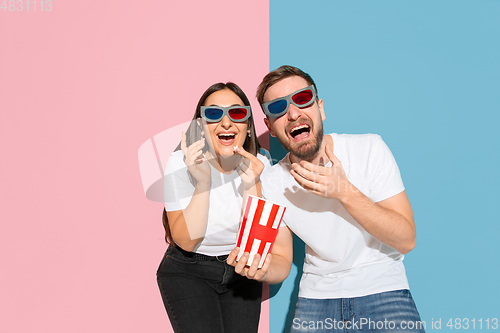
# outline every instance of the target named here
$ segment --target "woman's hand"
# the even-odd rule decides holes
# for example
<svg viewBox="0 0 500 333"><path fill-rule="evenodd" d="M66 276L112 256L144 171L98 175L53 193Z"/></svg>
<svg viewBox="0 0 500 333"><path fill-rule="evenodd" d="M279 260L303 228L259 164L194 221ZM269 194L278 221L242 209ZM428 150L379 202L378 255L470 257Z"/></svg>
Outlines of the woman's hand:
<svg viewBox="0 0 500 333"><path fill-rule="evenodd" d="M288 227L280 227L270 253L268 253L261 269L257 267L261 259L260 255L258 253L254 255L252 264L248 267L246 264L249 258L249 253L245 252L242 256L239 261L235 261L241 248L236 247L232 250L227 259L227 263L235 268L235 272L250 279L261 281L264 281L270 284L274 284L279 283L285 280L289 273L292 265L293 255L293 238L292 233Z"/></svg>
<svg viewBox="0 0 500 333"><path fill-rule="evenodd" d="M185 156L185 163L190 173L196 180L198 184L202 184L206 185L210 184L211 176L211 172L209 163L203 155L203 151L202 150L205 145L205 139L201 139L195 142L188 147L187 148L186 141L186 134L182 132L181 148Z"/></svg>
<svg viewBox="0 0 500 333"><path fill-rule="evenodd" d="M264 168L264 164L255 156L251 154L246 151L241 147L236 146L234 151L244 157L239 170L238 168L238 172L246 189L248 189L260 182L260 176Z"/></svg>
<svg viewBox="0 0 500 333"><path fill-rule="evenodd" d="M261 259L260 255L258 253L254 255L253 261L251 266L247 266L246 264L249 258L249 253L245 252L240 259L240 262L236 261L236 258L240 250L239 248L234 248L231 252L227 259L227 263L235 268L235 272L250 279L253 279L259 281L265 281L272 258L272 254L269 252L261 269L257 267Z"/></svg>

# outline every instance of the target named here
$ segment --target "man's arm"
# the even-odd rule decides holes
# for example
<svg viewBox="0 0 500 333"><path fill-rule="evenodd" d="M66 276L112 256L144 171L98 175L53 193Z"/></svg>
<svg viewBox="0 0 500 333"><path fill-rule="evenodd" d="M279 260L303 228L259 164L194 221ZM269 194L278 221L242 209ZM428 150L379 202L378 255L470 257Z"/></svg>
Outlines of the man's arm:
<svg viewBox="0 0 500 333"><path fill-rule="evenodd" d="M241 257L239 262L234 261L239 252L239 248L235 248L230 254L227 260L227 263L235 267L235 272L248 278L273 284L279 283L285 280L290 271L293 259L293 240L292 233L288 227L281 227L279 230L271 251L267 256L261 269L258 269L258 264L261 258L259 254L255 255L251 266L246 266L245 263L247 262L249 255L247 252Z"/></svg>
<svg viewBox="0 0 500 333"><path fill-rule="evenodd" d="M404 255L409 252L414 248L416 241L416 233L412 209L405 191L377 203L374 203L356 188L352 186L351 193L345 195L340 201L349 214L370 234L385 244L395 249Z"/></svg>
<svg viewBox="0 0 500 333"><path fill-rule="evenodd" d="M385 244L404 254L408 253L414 248L416 240L416 234L412 208L404 191L385 200L375 203L358 190L347 178L340 162L326 144L325 152L332 163L331 167L318 166L302 160L299 164L293 163L291 173L298 183L307 190L317 195L337 199L354 219L370 234Z"/></svg>

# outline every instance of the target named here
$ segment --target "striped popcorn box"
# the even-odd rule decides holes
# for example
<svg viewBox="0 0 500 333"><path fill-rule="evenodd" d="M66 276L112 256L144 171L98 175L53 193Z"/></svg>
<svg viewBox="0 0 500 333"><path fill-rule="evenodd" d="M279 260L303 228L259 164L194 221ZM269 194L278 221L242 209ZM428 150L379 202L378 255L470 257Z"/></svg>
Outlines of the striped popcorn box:
<svg viewBox="0 0 500 333"><path fill-rule="evenodd" d="M260 254L261 258L258 267L262 267L266 257L270 250L275 239L286 208L261 198L250 195L248 195L245 202L244 211L241 217L237 240L237 246L240 250L236 259L238 261L245 251L249 253L249 258L246 265L251 265L255 254Z"/></svg>

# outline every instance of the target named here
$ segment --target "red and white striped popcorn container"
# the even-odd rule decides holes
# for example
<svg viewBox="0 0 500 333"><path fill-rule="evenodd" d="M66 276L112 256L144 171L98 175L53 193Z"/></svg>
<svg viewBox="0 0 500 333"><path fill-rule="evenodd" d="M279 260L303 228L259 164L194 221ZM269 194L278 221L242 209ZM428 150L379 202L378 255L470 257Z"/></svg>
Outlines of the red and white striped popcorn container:
<svg viewBox="0 0 500 333"><path fill-rule="evenodd" d="M240 250L236 259L238 262L245 251L249 253L249 258L246 265L252 265L254 255L258 253L261 257L258 267L261 268L275 240L286 208L282 206L273 203L267 200L250 195L247 195L244 206L237 238L237 246Z"/></svg>

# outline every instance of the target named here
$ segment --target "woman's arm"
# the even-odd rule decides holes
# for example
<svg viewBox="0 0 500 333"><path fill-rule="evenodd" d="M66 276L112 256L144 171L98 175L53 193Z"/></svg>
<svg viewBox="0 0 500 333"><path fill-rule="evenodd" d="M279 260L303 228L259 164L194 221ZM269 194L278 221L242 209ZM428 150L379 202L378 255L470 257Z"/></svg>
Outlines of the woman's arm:
<svg viewBox="0 0 500 333"><path fill-rule="evenodd" d="M263 264L262 268L257 268L261 258L259 254L255 255L251 266L245 266L250 254L245 252L238 262L235 260L239 252L240 248L235 248L230 254L226 262L235 267L235 272L248 278L273 284L282 282L288 275L291 268L293 257L293 239L291 231L288 227L283 227L279 229L278 234L271 250ZM258 197L262 197L261 190L260 176L264 168L264 164L256 157L237 146L234 151L246 158L240 172L240 175L245 186L244 194L250 194Z"/></svg>
<svg viewBox="0 0 500 333"><path fill-rule="evenodd" d="M182 210L167 212L171 234L176 243L182 248L187 251L192 251L196 246L202 240L207 228L211 178L211 171L209 163L203 155L202 150L205 144L204 138L187 147L186 142L186 135L182 133L181 148L185 157L184 161L190 174L196 179L196 185L195 190L187 207Z"/></svg>
<svg viewBox="0 0 500 333"><path fill-rule="evenodd" d="M202 184L198 183L188 206L183 210L167 212L172 237L179 246L186 251L193 251L197 244L202 240L207 228L209 202L210 186L209 184Z"/></svg>

